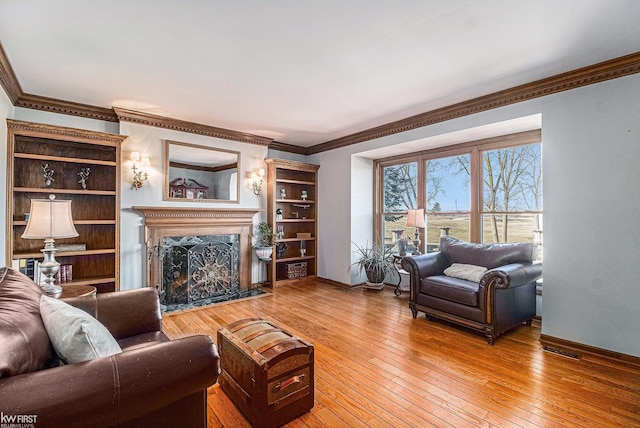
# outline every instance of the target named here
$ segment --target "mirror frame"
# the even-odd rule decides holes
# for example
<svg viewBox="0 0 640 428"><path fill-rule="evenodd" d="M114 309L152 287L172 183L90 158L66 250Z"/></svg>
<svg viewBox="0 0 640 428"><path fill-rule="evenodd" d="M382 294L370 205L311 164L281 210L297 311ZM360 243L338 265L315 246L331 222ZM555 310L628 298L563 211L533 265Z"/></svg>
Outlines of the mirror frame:
<svg viewBox="0 0 640 428"><path fill-rule="evenodd" d="M241 153L236 151L207 146L198 145L169 140L165 140L164 184L163 201L179 202L230 203L240 203L240 180ZM183 198L171 197L170 188L170 176L169 174L171 161L170 156L170 150L171 146L179 146L188 147L201 150L208 152L222 152L226 154L235 154L237 158L236 167L237 171L236 190L236 199L196 198Z"/></svg>

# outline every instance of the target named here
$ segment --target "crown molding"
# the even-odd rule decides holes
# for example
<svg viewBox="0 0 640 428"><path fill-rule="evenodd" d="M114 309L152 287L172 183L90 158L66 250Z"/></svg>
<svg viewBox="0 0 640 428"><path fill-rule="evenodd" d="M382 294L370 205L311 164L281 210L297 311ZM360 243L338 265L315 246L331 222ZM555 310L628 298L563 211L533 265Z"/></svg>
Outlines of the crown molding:
<svg viewBox="0 0 640 428"><path fill-rule="evenodd" d="M0 44L0 83L14 106L23 93L16 76L9 62L1 43Z"/></svg>
<svg viewBox="0 0 640 428"><path fill-rule="evenodd" d="M275 141L272 141L269 145L269 149L279 150L280 151L303 155L307 155L307 148L299 146L289 144Z"/></svg>
<svg viewBox="0 0 640 428"><path fill-rule="evenodd" d="M13 104L17 107L20 107L57 113L111 122L118 122L118 117L111 108L105 108L63 100L36 95L30 94L24 94Z"/></svg>
<svg viewBox="0 0 640 428"><path fill-rule="evenodd" d="M185 132L247 143L268 146L273 140L269 138L252 134L215 127L156 115L114 107L113 109L120 121L124 121Z"/></svg>
<svg viewBox="0 0 640 428"><path fill-rule="evenodd" d="M640 72L640 52L632 54L540 80L483 96L424 113L376 127L323 143L307 148L307 155L327 151L394 134L477 113L516 103L573 89L633 74Z"/></svg>
<svg viewBox="0 0 640 428"><path fill-rule="evenodd" d="M52 138L54 135L65 139L82 142L88 140L93 140L111 143L116 146L129 137L125 135L107 133L67 127L57 126L11 119L6 119L8 129L10 133L45 138Z"/></svg>

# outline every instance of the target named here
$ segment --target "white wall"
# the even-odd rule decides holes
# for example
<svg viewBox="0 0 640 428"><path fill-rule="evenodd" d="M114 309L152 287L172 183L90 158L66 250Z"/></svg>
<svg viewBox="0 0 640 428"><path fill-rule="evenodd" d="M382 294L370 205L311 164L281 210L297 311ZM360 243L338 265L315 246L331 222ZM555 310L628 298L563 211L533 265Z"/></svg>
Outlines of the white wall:
<svg viewBox="0 0 640 428"><path fill-rule="evenodd" d="M131 206L157 206L223 208L254 208L261 211L254 219L254 224L266 216L266 191L259 197L252 193L250 176L251 172L266 167L264 160L267 154L267 147L198 135L126 122L121 122L120 133L128 136L122 146L121 205L121 280L120 285L122 290L143 287L146 283L146 252L144 242L144 224L142 214L132 211ZM240 168L238 175L240 183L240 203L163 202L164 180L164 140L170 140L237 151L241 153ZM152 167L149 172L149 178L140 190L131 189L131 163L129 159L131 151L139 151L142 156L148 156ZM252 275L252 282L264 280L260 276L265 274L254 256Z"/></svg>
<svg viewBox="0 0 640 428"><path fill-rule="evenodd" d="M371 229L362 228L362 224L372 224L372 204L352 202L352 197L370 191L371 180L356 154L379 147L398 144L525 116L542 113L545 242L542 332L547 335L640 357L640 342L637 331L640 321L640 262L640 120L640 74L630 76L508 106L355 145L309 156L311 162L320 164L320 251L319 276L352 284L358 281L345 274L351 260L351 241L364 242L371 239Z"/></svg>
<svg viewBox="0 0 640 428"><path fill-rule="evenodd" d="M548 97L549 111L543 115L543 167L544 171L545 253L543 304L542 317L544 334L640 357L640 310L640 130L640 75L635 75Z"/></svg>

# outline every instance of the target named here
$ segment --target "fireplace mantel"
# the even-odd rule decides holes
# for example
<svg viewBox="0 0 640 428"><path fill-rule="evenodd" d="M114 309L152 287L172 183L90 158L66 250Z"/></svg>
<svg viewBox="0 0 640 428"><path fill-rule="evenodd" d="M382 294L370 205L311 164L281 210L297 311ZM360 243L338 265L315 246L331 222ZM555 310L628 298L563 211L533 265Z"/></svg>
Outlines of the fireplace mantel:
<svg viewBox="0 0 640 428"><path fill-rule="evenodd" d="M254 209L217 209L205 208L167 207L147 207L135 206L131 208L143 214L147 227L178 226L205 225L231 225L252 224L254 215L259 212Z"/></svg>
<svg viewBox="0 0 640 428"><path fill-rule="evenodd" d="M251 265L252 261L251 246L251 238L254 216L259 211L255 209L227 209L172 207L151 207L133 206L133 210L139 212L144 216L145 228L145 243L149 253L153 255L153 249L157 247L165 237L234 234L240 235L240 279L241 287L248 289L252 288L251 277ZM161 262L158 257L148 257L147 286L160 288L162 280Z"/></svg>

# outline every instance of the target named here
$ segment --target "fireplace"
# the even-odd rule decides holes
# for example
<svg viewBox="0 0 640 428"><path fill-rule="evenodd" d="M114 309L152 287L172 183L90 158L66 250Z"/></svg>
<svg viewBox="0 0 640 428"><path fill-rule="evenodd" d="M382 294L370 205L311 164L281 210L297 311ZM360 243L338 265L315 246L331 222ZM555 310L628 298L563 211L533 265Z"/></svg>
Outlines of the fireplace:
<svg viewBox="0 0 640 428"><path fill-rule="evenodd" d="M148 255L147 266L147 285L157 289L164 310L182 309L254 295L259 291L251 284L251 234L255 210L151 207L132 207L142 213L145 220L145 240Z"/></svg>

